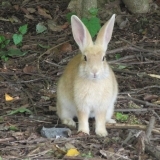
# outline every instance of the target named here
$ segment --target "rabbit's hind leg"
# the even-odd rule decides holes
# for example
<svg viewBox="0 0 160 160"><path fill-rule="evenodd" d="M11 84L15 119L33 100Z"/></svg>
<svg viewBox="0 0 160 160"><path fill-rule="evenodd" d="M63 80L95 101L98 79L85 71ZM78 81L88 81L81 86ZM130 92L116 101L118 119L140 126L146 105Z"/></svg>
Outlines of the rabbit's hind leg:
<svg viewBox="0 0 160 160"><path fill-rule="evenodd" d="M76 126L76 124L74 120L73 119L76 115L74 108L67 105L68 104L63 104L63 107L62 104L58 104L57 102L57 113L61 120L62 124L64 124L72 128L75 128Z"/></svg>

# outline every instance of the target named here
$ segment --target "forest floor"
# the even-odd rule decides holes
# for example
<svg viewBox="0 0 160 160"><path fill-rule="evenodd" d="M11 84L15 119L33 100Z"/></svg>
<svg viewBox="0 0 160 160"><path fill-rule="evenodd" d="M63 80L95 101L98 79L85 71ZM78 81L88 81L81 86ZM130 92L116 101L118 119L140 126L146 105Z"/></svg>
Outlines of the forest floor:
<svg viewBox="0 0 160 160"><path fill-rule="evenodd" d="M77 52L78 48L73 39L70 25L66 18L68 12L67 8L68 2L52 0L31 1L31 0L12 0L2 3L0 11L0 35L12 40L7 47L2 50L5 51L11 48L18 49L27 54L20 56L11 56L5 52L0 52L0 130L0 159L7 160L15 160L28 159L37 160L44 159L48 160L55 159L78 160L87 159L96 160L100 159L117 160L149 160L160 159L160 128L160 18L160 10L153 5L151 13L134 15L130 14L124 6L121 6L121 13L116 13L124 24L120 26L117 19L114 29L113 36L108 48L107 59L114 71L119 85L119 93L117 101L115 105L115 113L113 118L118 122L114 125L106 125L109 135L103 138L95 135L94 128L94 119L89 119L91 131L90 135L85 135L77 133L77 129L71 129L72 133L67 132L69 137L63 137L45 138L41 132L42 126L50 129L59 128L66 128L66 126L62 125L56 113L56 90L57 82L65 67L68 62ZM24 24L28 24L28 31L23 37L21 45L14 45L12 38L13 34L18 33L18 28ZM106 5L100 11L98 16L102 24L112 16L105 14L106 9L110 6ZM42 29L47 29L42 33L36 33L36 26L38 22ZM67 151L71 152L70 157L66 156ZM78 154L75 158L74 154Z"/></svg>

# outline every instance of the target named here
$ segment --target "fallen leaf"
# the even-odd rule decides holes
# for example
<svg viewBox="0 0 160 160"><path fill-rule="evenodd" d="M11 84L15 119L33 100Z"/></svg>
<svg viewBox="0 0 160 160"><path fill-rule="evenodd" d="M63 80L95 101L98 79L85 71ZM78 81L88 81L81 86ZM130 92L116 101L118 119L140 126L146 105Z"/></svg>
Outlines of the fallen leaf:
<svg viewBox="0 0 160 160"><path fill-rule="evenodd" d="M21 20L15 16L13 16L10 18L9 19L13 24L13 22L20 23L21 23Z"/></svg>
<svg viewBox="0 0 160 160"><path fill-rule="evenodd" d="M9 21L11 20L1 17L0 16L0 20L3 21Z"/></svg>
<svg viewBox="0 0 160 160"><path fill-rule="evenodd" d="M21 11L22 11L26 14L29 14L29 11L26 9L22 7L20 7Z"/></svg>
<svg viewBox="0 0 160 160"><path fill-rule="evenodd" d="M34 19L33 15L27 14L23 16L25 17L32 20Z"/></svg>
<svg viewBox="0 0 160 160"><path fill-rule="evenodd" d="M33 8L27 8L27 10L31 13L33 13L37 11Z"/></svg>
<svg viewBox="0 0 160 160"><path fill-rule="evenodd" d="M50 106L49 106L48 110L51 111L55 111L53 112L57 111L56 107Z"/></svg>
<svg viewBox="0 0 160 160"><path fill-rule="evenodd" d="M67 21L66 23L63 23L65 24L60 27L63 29L64 29L68 28L69 24Z"/></svg>
<svg viewBox="0 0 160 160"><path fill-rule="evenodd" d="M13 7L16 8L14 9L18 11L19 9L19 5L13 5Z"/></svg>
<svg viewBox="0 0 160 160"><path fill-rule="evenodd" d="M6 93L5 94L5 100L8 101L13 101L11 100L15 99Z"/></svg>
<svg viewBox="0 0 160 160"><path fill-rule="evenodd" d="M44 23L38 23L36 26L36 31L37 33L41 33L45 31L46 30L48 29L42 24Z"/></svg>
<svg viewBox="0 0 160 160"><path fill-rule="evenodd" d="M71 52L72 51L72 47L70 43L67 42L67 43L62 44L60 47L60 52L62 53Z"/></svg>
<svg viewBox="0 0 160 160"><path fill-rule="evenodd" d="M146 94L148 95L145 95L143 99L146 101L151 101L153 99L157 99L159 97L156 95Z"/></svg>
<svg viewBox="0 0 160 160"><path fill-rule="evenodd" d="M38 13L45 18L52 19L52 17L48 14L46 12L44 8L43 10L40 6L36 7L38 8Z"/></svg>
<svg viewBox="0 0 160 160"><path fill-rule="evenodd" d="M49 29L53 31L59 31L59 32L63 30L62 26L56 24L54 20L48 20L47 23Z"/></svg>
<svg viewBox="0 0 160 160"><path fill-rule="evenodd" d="M30 64L30 66L26 65L23 69L23 72L26 73L33 73L37 72L37 70L35 66L31 66Z"/></svg>
<svg viewBox="0 0 160 160"><path fill-rule="evenodd" d="M73 148L74 149L69 149L67 152L66 156L72 156L70 157L74 156L78 156L80 154L77 149Z"/></svg>

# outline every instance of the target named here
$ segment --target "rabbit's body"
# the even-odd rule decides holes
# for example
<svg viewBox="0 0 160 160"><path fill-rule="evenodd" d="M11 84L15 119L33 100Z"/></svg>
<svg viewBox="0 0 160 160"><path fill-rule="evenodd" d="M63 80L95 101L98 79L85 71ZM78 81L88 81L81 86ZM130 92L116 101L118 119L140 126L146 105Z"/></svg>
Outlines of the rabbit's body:
<svg viewBox="0 0 160 160"><path fill-rule="evenodd" d="M96 134L102 136L106 136L107 132L105 128L105 122L114 123L116 122L111 118L113 114L114 108L114 103L116 99L118 91L118 87L116 79L114 74L112 70L109 66L104 57L105 53L104 48L103 50L102 44L94 44L89 41L85 46L83 50L83 54L79 54L74 57L68 64L64 72L59 81L57 88L57 111L58 115L64 124L75 127L76 125L74 121L73 122L73 117L78 117L79 126L78 130L89 134L89 130L88 119L90 117L95 117L96 121ZM90 40L90 37L88 37L87 40Z"/></svg>

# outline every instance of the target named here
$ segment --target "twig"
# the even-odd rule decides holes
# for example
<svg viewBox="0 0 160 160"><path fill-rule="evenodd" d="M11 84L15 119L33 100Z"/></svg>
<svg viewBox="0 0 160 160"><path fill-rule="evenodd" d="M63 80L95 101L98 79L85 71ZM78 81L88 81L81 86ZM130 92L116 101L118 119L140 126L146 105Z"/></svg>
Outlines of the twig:
<svg viewBox="0 0 160 160"><path fill-rule="evenodd" d="M151 85L153 86L149 86L139 89L137 89L131 93L130 94L134 93L138 93L144 90L152 88L160 88L160 86L156 85ZM128 94L130 92L128 91L119 93L120 95L123 94Z"/></svg>
<svg viewBox="0 0 160 160"><path fill-rule="evenodd" d="M158 114L153 110L152 111L155 116L156 114L156 116L159 120L160 122L160 118Z"/></svg>
<svg viewBox="0 0 160 160"><path fill-rule="evenodd" d="M149 153L154 157L156 157L157 160L160 159L160 153L159 149L152 145L146 145L145 148L146 152Z"/></svg>
<svg viewBox="0 0 160 160"><path fill-rule="evenodd" d="M120 47L112 50L108 50L106 53L107 55L110 54L114 54L118 52L121 52L125 50L128 50L131 45L125 45L127 46Z"/></svg>
<svg viewBox="0 0 160 160"><path fill-rule="evenodd" d="M155 117L153 115L150 119L149 123L146 130L146 135L148 140L150 140L151 133L154 127L155 121Z"/></svg>
<svg viewBox="0 0 160 160"><path fill-rule="evenodd" d="M121 40L131 45L132 46L133 46L138 49L142 51L147 52L157 53L158 52L154 51L146 49L140 47L135 45L136 44L133 44L130 42L122 38L120 38Z"/></svg>
<svg viewBox="0 0 160 160"><path fill-rule="evenodd" d="M37 115L37 111L35 107L35 104L32 99L29 93L23 88L22 87L22 91L24 91L30 100L33 106L34 111L35 115Z"/></svg>
<svg viewBox="0 0 160 160"><path fill-rule="evenodd" d="M140 100L135 98L129 97L120 97L120 96L117 98L121 99L125 99L132 100L139 103L143 104L147 106L155 107L159 107L160 109L160 105L150 103L146 101Z"/></svg>
<svg viewBox="0 0 160 160"><path fill-rule="evenodd" d="M49 60L44 60L44 62L48 63L57 67L64 67L60 65L53 62L47 61Z"/></svg>
<svg viewBox="0 0 160 160"><path fill-rule="evenodd" d="M122 124L115 123L117 124L108 124L107 122L106 127L108 129L135 129L142 130L146 130L147 127L144 125L137 125L133 124L135 125L120 123ZM155 134L160 134L160 131L156 129L152 129L152 132Z"/></svg>
<svg viewBox="0 0 160 160"><path fill-rule="evenodd" d="M42 56L44 56L44 55L49 53L54 49L69 41L70 40L66 41L55 46L49 49L45 52L41 54L38 58L37 63L37 68L39 73L40 73L39 62Z"/></svg>
<svg viewBox="0 0 160 160"><path fill-rule="evenodd" d="M125 109L115 109L116 112L140 112L153 111L154 113L154 110L160 110L160 108L141 108L131 109L127 109L123 108Z"/></svg>

